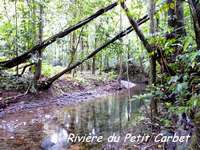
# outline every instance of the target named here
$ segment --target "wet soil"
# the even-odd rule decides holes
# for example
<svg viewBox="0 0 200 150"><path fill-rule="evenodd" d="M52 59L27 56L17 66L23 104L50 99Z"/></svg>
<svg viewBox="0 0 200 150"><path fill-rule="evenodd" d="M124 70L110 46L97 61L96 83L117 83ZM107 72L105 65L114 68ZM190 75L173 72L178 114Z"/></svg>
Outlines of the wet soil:
<svg viewBox="0 0 200 150"><path fill-rule="evenodd" d="M75 77L70 74L68 74L64 75L61 79L57 80L48 90L43 91L33 92L35 90L30 88L28 93L26 90L20 91L16 89L12 90L10 90L0 89L0 112L8 108L9 109L15 107L24 105L24 107L27 107L27 104L34 103L32 104L34 105L29 107L43 106L48 105L52 103L63 104L67 105L71 104L75 104L96 97L102 96L106 94L113 93L113 92L125 89L125 87L119 84L119 82L115 80L111 80L109 74L104 74L98 77L87 72L83 72L85 73L78 73ZM68 99L63 102L62 98L60 97L64 96ZM44 80L43 78L40 80Z"/></svg>
<svg viewBox="0 0 200 150"><path fill-rule="evenodd" d="M81 85L77 84L73 87L72 84L75 84L70 81L65 81L60 83L62 84L66 83L65 84L71 88L69 92L65 92L61 91L59 96L51 94L53 93L52 90L56 87L53 87L47 91L42 91L36 94L28 94L24 96L17 99L16 100L14 96L19 95L19 93L17 92L2 92L2 101L4 97L13 97L13 103L8 106L5 108L0 110L0 118L5 112L8 113L13 113L16 111L18 111L26 109L30 109L40 107L44 107L52 105L62 106L69 105L74 105L91 100L93 100L96 98L106 96L112 94L117 91L122 91L127 89L118 82L119 81L112 80L114 81L109 81L105 83L101 83L101 85L95 85L95 87L88 86L88 87L83 88ZM62 88L64 87L63 85Z"/></svg>

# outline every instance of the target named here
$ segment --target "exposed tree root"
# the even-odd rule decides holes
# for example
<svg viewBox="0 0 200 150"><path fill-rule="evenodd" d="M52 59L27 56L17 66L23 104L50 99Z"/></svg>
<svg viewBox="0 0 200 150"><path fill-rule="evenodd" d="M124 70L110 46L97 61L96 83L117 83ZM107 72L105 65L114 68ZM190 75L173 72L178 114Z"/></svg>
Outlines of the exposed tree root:
<svg viewBox="0 0 200 150"><path fill-rule="evenodd" d="M0 104L0 109L3 108L7 107L9 104L16 103L17 99L21 98L27 95L30 89L31 85L30 84L28 88L25 92L25 93L14 96L8 97L4 99L1 99Z"/></svg>

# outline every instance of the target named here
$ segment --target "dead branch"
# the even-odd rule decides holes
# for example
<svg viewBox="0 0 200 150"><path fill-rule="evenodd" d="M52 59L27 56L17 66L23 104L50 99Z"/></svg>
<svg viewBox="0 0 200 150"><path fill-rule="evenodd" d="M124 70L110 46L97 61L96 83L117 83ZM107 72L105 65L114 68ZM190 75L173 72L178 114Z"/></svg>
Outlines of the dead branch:
<svg viewBox="0 0 200 150"><path fill-rule="evenodd" d="M23 75L27 67L29 67L33 65L35 65L35 63L32 63L28 64L24 66L22 71L20 75L21 77ZM19 69L21 69L20 67Z"/></svg>

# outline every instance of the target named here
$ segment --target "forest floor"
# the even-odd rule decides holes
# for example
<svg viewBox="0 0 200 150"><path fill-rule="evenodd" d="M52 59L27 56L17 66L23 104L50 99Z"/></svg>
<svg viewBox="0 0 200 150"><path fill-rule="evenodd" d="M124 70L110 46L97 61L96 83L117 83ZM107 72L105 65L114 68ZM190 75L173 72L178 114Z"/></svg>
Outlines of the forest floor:
<svg viewBox="0 0 200 150"><path fill-rule="evenodd" d="M107 95L112 94L117 91L124 90L133 87L134 85L133 83L129 83L125 81L121 81L121 84L116 80L108 74L104 74L97 78L96 76L90 73L84 72L79 74L74 77L70 74L67 74L53 84L50 89L44 91L40 91L36 93L27 93L24 91L4 90L0 90L0 112L6 111L7 112L14 112L23 109L30 109L34 107L44 107L52 104L61 105L71 105L86 101Z"/></svg>

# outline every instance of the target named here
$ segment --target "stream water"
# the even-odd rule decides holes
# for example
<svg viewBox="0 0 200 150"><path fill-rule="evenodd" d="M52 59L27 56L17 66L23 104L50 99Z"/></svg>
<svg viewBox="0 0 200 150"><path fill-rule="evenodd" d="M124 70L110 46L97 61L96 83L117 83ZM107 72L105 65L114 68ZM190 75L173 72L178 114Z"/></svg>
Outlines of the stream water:
<svg viewBox="0 0 200 150"><path fill-rule="evenodd" d="M50 150L62 150L71 149L69 145L76 145L77 143L68 142L67 138L69 134L82 135L103 136L105 140L106 138L114 133L119 134L124 130L134 125L141 119L141 115L140 108L143 104L143 101L130 99L130 96L140 94L144 90L145 86L141 84L129 90L121 92L116 93L108 96L104 96L91 101L74 106L48 106L39 108L35 108L24 111L19 111L15 113L7 114L0 118L0 150L37 150L41 149ZM79 144L79 148L84 149L102 149L104 142L99 143L89 143L91 144L85 143Z"/></svg>

